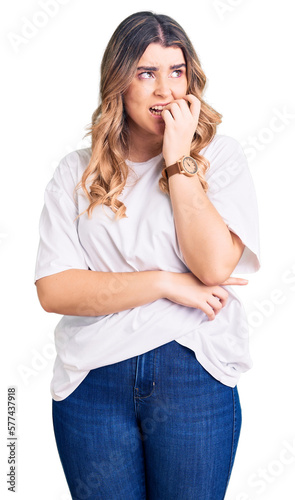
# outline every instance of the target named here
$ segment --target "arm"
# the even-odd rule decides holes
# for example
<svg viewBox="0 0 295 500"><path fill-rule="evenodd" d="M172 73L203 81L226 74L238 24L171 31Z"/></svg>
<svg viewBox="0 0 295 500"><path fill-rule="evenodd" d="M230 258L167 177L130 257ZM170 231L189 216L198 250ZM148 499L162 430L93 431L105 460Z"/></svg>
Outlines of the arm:
<svg viewBox="0 0 295 500"><path fill-rule="evenodd" d="M221 283L229 277L238 263L244 249L244 245L238 236L230 231L216 209L207 197L197 176L189 177L179 174L169 177L169 187L174 216L176 230L181 250L188 267L204 284L211 285Z"/></svg>
<svg viewBox="0 0 295 500"><path fill-rule="evenodd" d="M230 231L217 211L206 195L197 176L189 177L179 174L175 174L168 180L171 201L173 209L176 230L180 247L187 265L192 272L206 285L220 284L228 278L236 266L244 250L244 245L238 236ZM192 138L197 126L200 109L200 102L196 97L189 95L168 105L163 112L162 115L166 125L163 144L163 155L167 166L171 165L184 155L189 155ZM187 101L191 104L189 108Z"/></svg>
<svg viewBox="0 0 295 500"><path fill-rule="evenodd" d="M159 271L127 272L123 273L101 272L72 269L41 278L36 281L36 285L39 299L42 306L46 311L61 314L79 316L97 316L110 314L143 305L162 298L166 298L178 304L201 309L211 321L226 303L228 294L226 290L220 286L207 287L202 283L191 273L179 273ZM248 281L237 278L231 278L222 285L246 285Z"/></svg>
<svg viewBox="0 0 295 500"><path fill-rule="evenodd" d="M42 307L45 311L60 314L82 316L97 316L110 314L143 305L154 301L162 297L161 288L161 271L131 272L118 273L108 272L101 272L79 269L71 269L62 272L47 276L36 281L38 297Z"/></svg>

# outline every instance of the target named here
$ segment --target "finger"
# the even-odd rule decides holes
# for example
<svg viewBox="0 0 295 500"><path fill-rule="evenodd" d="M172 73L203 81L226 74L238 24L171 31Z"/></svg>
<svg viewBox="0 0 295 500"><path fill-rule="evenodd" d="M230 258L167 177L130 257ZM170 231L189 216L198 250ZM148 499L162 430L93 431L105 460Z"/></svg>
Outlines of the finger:
<svg viewBox="0 0 295 500"><path fill-rule="evenodd" d="M189 102L183 98L181 99L176 99L167 105L167 109L168 108L173 105L176 104L178 105L179 109L185 118L190 118L188 117L192 116L189 105Z"/></svg>
<svg viewBox="0 0 295 500"><path fill-rule="evenodd" d="M163 111L168 110L172 116L174 120L181 118L182 112L178 101L174 101L165 106L165 107Z"/></svg>
<svg viewBox="0 0 295 500"><path fill-rule="evenodd" d="M228 298L228 291L220 286L217 286L212 288L212 294L213 296L218 298L222 307L223 307L226 305Z"/></svg>
<svg viewBox="0 0 295 500"><path fill-rule="evenodd" d="M201 101L195 96L191 94L189 94L185 96L182 98L190 103L190 110L193 116L197 118L199 117L201 106Z"/></svg>
<svg viewBox="0 0 295 500"><path fill-rule="evenodd" d="M205 303L200 308L207 316L210 321L211 321L215 319L215 313L211 306L207 303Z"/></svg>
<svg viewBox="0 0 295 500"><path fill-rule="evenodd" d="M181 99L177 101L177 102L182 113L185 118L185 119L192 118L192 116L193 116L191 112L189 103L188 101L184 99Z"/></svg>
<svg viewBox="0 0 295 500"><path fill-rule="evenodd" d="M243 278L238 278L230 277L222 283L220 284L223 285L244 285L248 284L248 280Z"/></svg>
<svg viewBox="0 0 295 500"><path fill-rule="evenodd" d="M170 126L168 125L174 123L174 119L172 115L168 109L164 109L161 114L161 116L164 121L166 126Z"/></svg>
<svg viewBox="0 0 295 500"><path fill-rule="evenodd" d="M228 300L228 294L225 289L224 291L227 293L224 294L219 292L218 298L219 298L221 306L223 307L221 308L225 307L226 304Z"/></svg>
<svg viewBox="0 0 295 500"><path fill-rule="evenodd" d="M219 314L218 313L223 307L222 301L217 297L215 296L211 296L207 301L207 303L211 306L215 313L215 314Z"/></svg>

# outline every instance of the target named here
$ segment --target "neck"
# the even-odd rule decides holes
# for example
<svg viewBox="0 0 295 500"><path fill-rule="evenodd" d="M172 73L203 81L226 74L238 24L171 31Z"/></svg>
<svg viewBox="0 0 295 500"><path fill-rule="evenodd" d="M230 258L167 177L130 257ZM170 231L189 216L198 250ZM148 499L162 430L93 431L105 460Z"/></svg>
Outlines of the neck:
<svg viewBox="0 0 295 500"><path fill-rule="evenodd" d="M147 137L146 135L138 133L138 131L134 131L129 130L129 143L128 160L135 162L145 162L161 153L163 140L162 136L151 136Z"/></svg>

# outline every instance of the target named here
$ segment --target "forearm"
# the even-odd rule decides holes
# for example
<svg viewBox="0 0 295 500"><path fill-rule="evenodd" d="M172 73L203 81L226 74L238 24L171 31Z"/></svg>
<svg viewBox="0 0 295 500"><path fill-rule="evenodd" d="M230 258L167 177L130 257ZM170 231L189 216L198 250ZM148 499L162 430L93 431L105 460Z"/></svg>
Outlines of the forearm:
<svg viewBox="0 0 295 500"><path fill-rule="evenodd" d="M177 173L169 178L169 184L170 196L173 209L176 231L180 247L187 265L191 271L205 284L210 285L221 283L229 277L239 261L243 248L240 240L231 233L218 212L208 198L201 185L198 176L188 177Z"/></svg>
<svg viewBox="0 0 295 500"><path fill-rule="evenodd" d="M183 254L186 264L192 273L205 284L209 286L223 282L228 278L236 266L242 254L244 245L237 235L231 233L218 212L210 201L203 189L197 175L190 177L177 173L170 176L168 181L171 201L173 210L176 231L180 248ZM176 99L162 110L162 117L165 122L165 131L163 141L163 155L166 166L172 165L184 155L189 155L194 134L197 128L201 106L201 102L196 96L189 94L180 99Z"/></svg>
<svg viewBox="0 0 295 500"><path fill-rule="evenodd" d="M38 295L41 305L46 311L64 315L85 316L97 316L111 314L143 305L155 301L163 296L161 285L164 277L163 271L129 272L122 273L87 271L86 270L72 269L39 279L36 283Z"/></svg>

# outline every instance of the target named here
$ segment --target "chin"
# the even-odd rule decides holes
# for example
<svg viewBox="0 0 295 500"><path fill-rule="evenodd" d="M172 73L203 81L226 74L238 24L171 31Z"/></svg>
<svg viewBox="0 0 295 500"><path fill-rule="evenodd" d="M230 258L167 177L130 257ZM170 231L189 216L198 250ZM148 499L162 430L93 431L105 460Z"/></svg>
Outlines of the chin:
<svg viewBox="0 0 295 500"><path fill-rule="evenodd" d="M156 127L155 126L155 131L156 135L163 137L164 136L165 128L165 124L163 121L162 123L158 123Z"/></svg>

